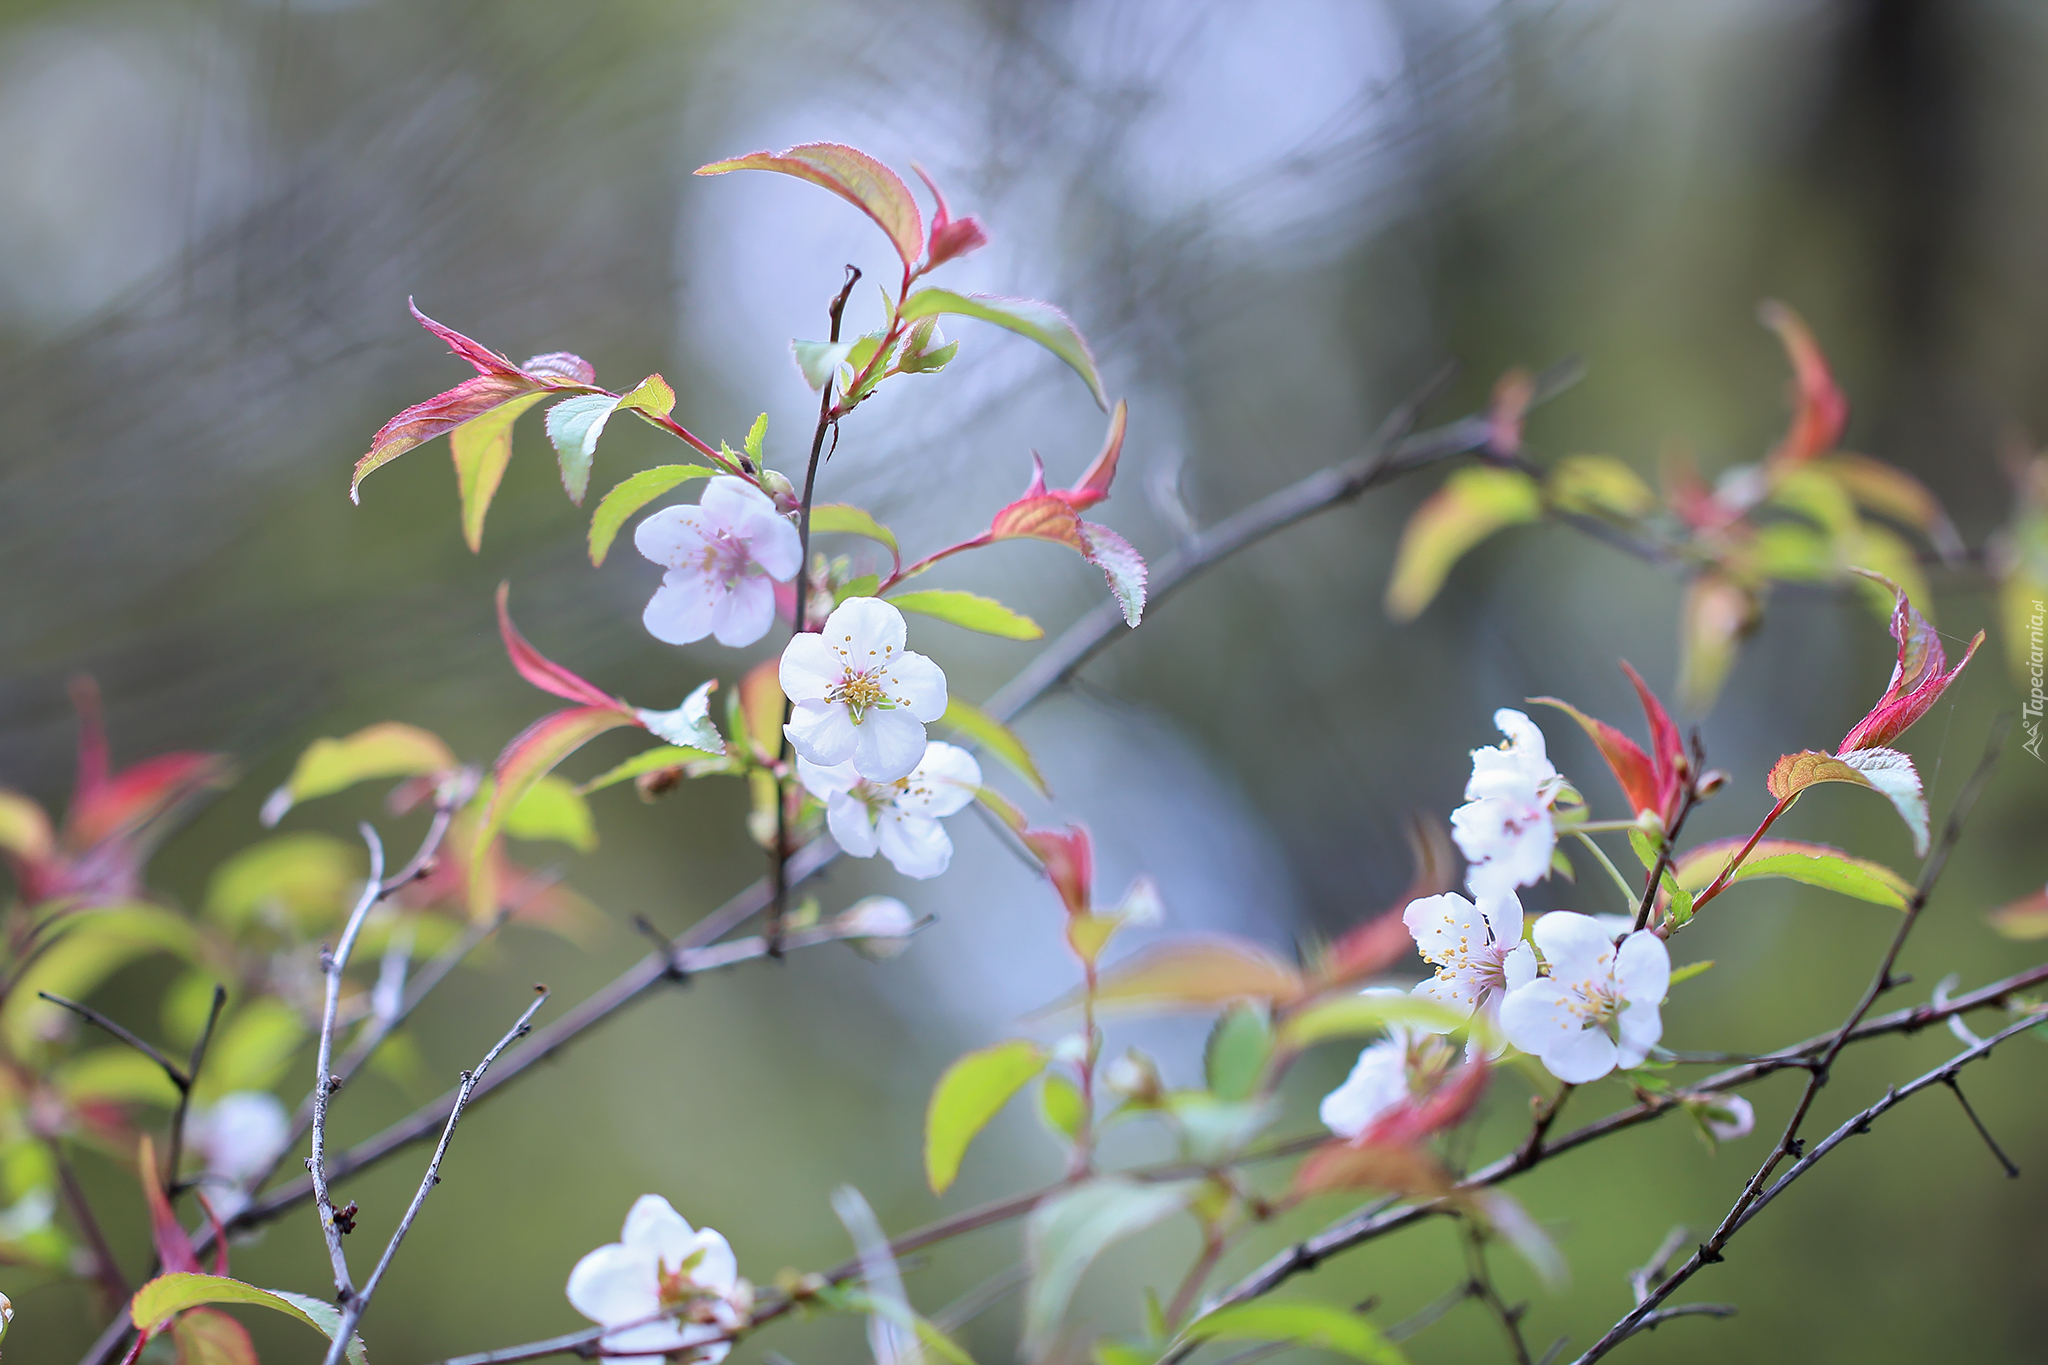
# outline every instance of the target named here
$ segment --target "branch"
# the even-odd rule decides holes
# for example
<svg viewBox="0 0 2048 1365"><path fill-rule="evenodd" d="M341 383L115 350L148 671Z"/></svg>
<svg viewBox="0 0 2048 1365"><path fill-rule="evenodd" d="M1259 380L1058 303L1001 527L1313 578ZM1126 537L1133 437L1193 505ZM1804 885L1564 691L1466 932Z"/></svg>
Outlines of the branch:
<svg viewBox="0 0 2048 1365"><path fill-rule="evenodd" d="M324 1365L338 1365L376 1289L433 1187L440 1183L440 1168L462 1113L475 1086L498 1056L512 1043L528 1033L531 1019L549 997L545 986L535 986L537 996L522 1013L512 1028L490 1049L473 1071L465 1072L443 1133L415 1194L377 1264L360 1291L345 1306Z"/></svg>
<svg viewBox="0 0 2048 1365"><path fill-rule="evenodd" d="M173 1198L180 1191L179 1174L191 1099L213 1035L227 999L227 992L222 985L215 983L208 1018L191 1052L187 1068L188 1084L181 1089L179 1101L173 1116L167 1142L168 1152L164 1186L167 1198Z"/></svg>
<svg viewBox="0 0 2048 1365"><path fill-rule="evenodd" d="M325 1146L327 1112L331 1095L340 1082L331 1072L334 1035L345 968L367 915L383 894L384 850L373 828L364 822L359 828L369 850L370 872L358 901L352 911L335 950L326 957L325 1001L318 1047L311 1132L311 1151L307 1161L318 1217L327 1247L339 1304L349 1305L355 1294L328 1185Z"/></svg>
<svg viewBox="0 0 2048 1365"><path fill-rule="evenodd" d="M74 1013L101 1028L147 1057L161 1069L182 1095L191 1087L191 1078L185 1070L166 1057L155 1047L109 1017L86 1005L45 991L38 991L39 997Z"/></svg>

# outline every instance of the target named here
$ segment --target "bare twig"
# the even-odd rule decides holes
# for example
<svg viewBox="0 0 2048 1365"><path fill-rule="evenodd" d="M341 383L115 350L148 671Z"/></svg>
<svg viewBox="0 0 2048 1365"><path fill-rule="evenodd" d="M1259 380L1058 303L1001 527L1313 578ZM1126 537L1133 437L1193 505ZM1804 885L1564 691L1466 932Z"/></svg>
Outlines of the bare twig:
<svg viewBox="0 0 2048 1365"><path fill-rule="evenodd" d="M440 1183L440 1168L456 1127L475 1084L508 1046L528 1033L532 1018L549 997L545 986L535 986L537 996L522 1013L511 1029L489 1050L473 1071L464 1072L457 1096L440 1139L416 1193L387 1244L377 1264L357 1294L345 1306L324 1365L338 1365L374 1293L433 1187Z"/></svg>
<svg viewBox="0 0 2048 1365"><path fill-rule="evenodd" d="M130 1289L108 1242L59 1140L54 1136L46 1136L45 1141L55 1165L62 1194L94 1260L94 1273L111 1305L120 1306L126 1303Z"/></svg>
<svg viewBox="0 0 2048 1365"><path fill-rule="evenodd" d="M2008 1178L2017 1179L2021 1173L2020 1169L2002 1149L1975 1111L1962 1091L1958 1080L1953 1073L1942 1079L1955 1096L1959 1104L1981 1138L2000 1164Z"/></svg>
<svg viewBox="0 0 2048 1365"><path fill-rule="evenodd" d="M182 1187L179 1176L191 1099L213 1034L227 999L225 987L215 983L208 1018L191 1052L187 1068L188 1083L180 1089L180 1098L172 1119L167 1141L168 1154L164 1186L167 1197L175 1197Z"/></svg>
<svg viewBox="0 0 2048 1365"><path fill-rule="evenodd" d="M74 1013L101 1028L147 1057L159 1067L181 1093L189 1089L192 1080L186 1071L168 1058L154 1046L102 1013L81 1003L44 991L38 991L39 997Z"/></svg>
<svg viewBox="0 0 2048 1365"><path fill-rule="evenodd" d="M1510 1306L1501 1299L1493 1283L1485 1254L1483 1230L1473 1220L1465 1219L1464 1239L1469 1274L1468 1293L1478 1299L1500 1323L1517 1365L1531 1365L1531 1357L1521 1331L1520 1321L1526 1309L1526 1304Z"/></svg>
<svg viewBox="0 0 2048 1365"><path fill-rule="evenodd" d="M383 894L384 851L374 829L366 823L358 826L369 851L370 871L362 892L345 925L336 948L326 955L324 1008L318 1046L311 1131L311 1150L307 1163L319 1221L328 1250L338 1303L346 1308L355 1293L329 1188L325 1145L326 1119L331 1096L340 1079L332 1073L333 1049L344 972L367 915Z"/></svg>

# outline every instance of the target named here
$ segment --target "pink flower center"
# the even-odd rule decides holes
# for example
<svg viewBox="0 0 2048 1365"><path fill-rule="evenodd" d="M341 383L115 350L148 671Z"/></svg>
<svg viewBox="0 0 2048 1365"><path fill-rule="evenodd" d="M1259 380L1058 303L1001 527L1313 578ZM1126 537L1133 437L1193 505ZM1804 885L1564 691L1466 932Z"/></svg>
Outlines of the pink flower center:
<svg viewBox="0 0 2048 1365"><path fill-rule="evenodd" d="M697 568L702 575L730 590L749 574L762 572L753 562L749 543L735 536L728 530L721 529L705 538L705 544Z"/></svg>

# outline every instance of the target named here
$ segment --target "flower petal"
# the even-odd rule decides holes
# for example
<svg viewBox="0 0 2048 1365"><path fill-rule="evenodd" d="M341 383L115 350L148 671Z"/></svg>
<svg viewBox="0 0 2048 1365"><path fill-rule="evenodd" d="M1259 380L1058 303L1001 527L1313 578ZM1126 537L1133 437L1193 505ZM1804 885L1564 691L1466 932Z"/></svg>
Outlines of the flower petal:
<svg viewBox="0 0 2048 1365"><path fill-rule="evenodd" d="M1533 928L1532 936L1537 948L1552 967L1553 976L1560 980L1575 980L1590 976L1606 979L1612 972L1613 942L1592 917L1568 911L1554 911L1540 917Z"/></svg>
<svg viewBox="0 0 2048 1365"><path fill-rule="evenodd" d="M764 577L750 575L733 584L714 606L711 615L712 632L720 644L737 648L752 644L762 638L774 623L775 597L773 585Z"/></svg>
<svg viewBox="0 0 2048 1365"><path fill-rule="evenodd" d="M978 761L965 749L940 741L927 743L923 757L894 799L896 807L908 814L937 818L955 813L970 803L983 780Z"/></svg>
<svg viewBox="0 0 2048 1365"><path fill-rule="evenodd" d="M877 832L880 851L902 875L916 879L926 879L942 874L949 865L953 850L950 838L938 820L886 809L879 817Z"/></svg>
<svg viewBox="0 0 2048 1365"><path fill-rule="evenodd" d="M845 705L817 700L804 700L796 703L792 710L792 718L784 727L785 734L800 757L825 766L832 766L852 760L857 744L857 730Z"/></svg>
<svg viewBox="0 0 2048 1365"><path fill-rule="evenodd" d="M723 1297L731 1294L737 1286L738 1273L736 1258L729 1244L722 1234L710 1228L702 1228L696 1232L687 1250L687 1255L701 1255L690 1275L694 1283Z"/></svg>
<svg viewBox="0 0 2048 1365"><path fill-rule="evenodd" d="M659 1307L656 1259L651 1251L613 1243L596 1248L578 1261L567 1280L566 1294L573 1307L582 1315L601 1324L627 1322L646 1317Z"/></svg>
<svg viewBox="0 0 2048 1365"><path fill-rule="evenodd" d="M1318 1113L1323 1124L1344 1139L1355 1139L1370 1127L1373 1122L1408 1098L1405 1044L1391 1038L1363 1050L1345 1081L1322 1099Z"/></svg>
<svg viewBox="0 0 2048 1365"><path fill-rule="evenodd" d="M848 727L855 731L855 743L851 757L855 767L868 780L879 783L893 782L910 774L923 754L926 742L924 725L902 709L875 709L869 711L859 725Z"/></svg>
<svg viewBox="0 0 2048 1365"><path fill-rule="evenodd" d="M941 668L925 656L912 652L900 654L890 666L888 688L894 701L922 722L935 722L944 714L947 702L947 681Z"/></svg>
<svg viewBox="0 0 2048 1365"><path fill-rule="evenodd" d="M872 856L878 851L874 818L865 803L845 792L835 792L830 796L827 806L827 826L834 839L843 851L851 856L864 858ZM841 768L850 769L852 764L844 764Z"/></svg>
<svg viewBox="0 0 2048 1365"><path fill-rule="evenodd" d="M710 633L715 610L719 603L716 588L704 576L671 570L643 612L643 624L650 634L665 643L680 645L695 642Z"/></svg>
<svg viewBox="0 0 2048 1365"><path fill-rule="evenodd" d="M715 519L720 528L730 530L762 511L774 512L774 503L751 482L734 475L717 475L708 481L700 497L699 505L705 514Z"/></svg>
<svg viewBox="0 0 2048 1365"><path fill-rule="evenodd" d="M1603 1029L1585 1028L1555 1042L1540 1056L1544 1066L1560 1080L1575 1084L1586 1084L1604 1077L1616 1067L1617 1047Z"/></svg>
<svg viewBox="0 0 2048 1365"><path fill-rule="evenodd" d="M1578 1029L1578 1020L1571 1007L1573 997L1551 979L1538 979L1508 993L1500 1006L1498 1017L1501 1028L1508 1041L1524 1052L1539 1056L1559 1038Z"/></svg>
<svg viewBox="0 0 2048 1365"><path fill-rule="evenodd" d="M1466 956L1484 946L1488 939L1488 927L1478 908L1467 898L1456 893L1444 893L1414 900L1403 910L1403 920L1423 957L1430 962L1440 964Z"/></svg>
<svg viewBox="0 0 2048 1365"><path fill-rule="evenodd" d="M836 652L815 631L795 634L785 647L779 666L779 680L785 696L798 703L815 700L822 701L845 674L845 666Z"/></svg>
<svg viewBox="0 0 2048 1365"><path fill-rule="evenodd" d="M1538 966L1535 951L1527 941L1518 943L1503 956L1502 967L1506 989L1511 992L1537 980Z"/></svg>
<svg viewBox="0 0 2048 1365"><path fill-rule="evenodd" d="M1659 1006L1669 990L1670 964L1668 948L1663 940L1650 930L1637 930L1624 939L1617 953L1614 975L1624 998L1634 1005Z"/></svg>
<svg viewBox="0 0 2048 1365"><path fill-rule="evenodd" d="M645 558L674 570L701 563L708 539L698 507L672 506L660 510L640 522L635 531L634 540L636 548Z"/></svg>
<svg viewBox="0 0 2048 1365"><path fill-rule="evenodd" d="M1651 1048L1659 1042L1662 1033L1661 1012L1657 1002L1632 1003L1621 1011L1617 1020L1620 1043L1617 1065L1622 1069L1630 1069L1641 1064Z"/></svg>
<svg viewBox="0 0 2048 1365"><path fill-rule="evenodd" d="M849 762L829 766L815 764L799 755L796 765L798 778L811 795L823 801L835 794L852 791L863 780Z"/></svg>
<svg viewBox="0 0 2048 1365"><path fill-rule="evenodd" d="M826 621L821 635L834 648L845 652L856 667L866 669L885 664L903 653L907 630L900 610L881 599L873 597L853 597L836 607Z"/></svg>
<svg viewBox="0 0 2048 1365"><path fill-rule="evenodd" d="M671 1269L680 1264L694 1244L695 1231L664 1197L648 1193L637 1199L629 1211L623 1227L622 1242L630 1249L651 1253Z"/></svg>
<svg viewBox="0 0 2048 1365"><path fill-rule="evenodd" d="M1524 915L1518 897L1512 892L1499 895L1488 895L1479 900L1478 907L1496 944L1511 944L1521 941Z"/></svg>

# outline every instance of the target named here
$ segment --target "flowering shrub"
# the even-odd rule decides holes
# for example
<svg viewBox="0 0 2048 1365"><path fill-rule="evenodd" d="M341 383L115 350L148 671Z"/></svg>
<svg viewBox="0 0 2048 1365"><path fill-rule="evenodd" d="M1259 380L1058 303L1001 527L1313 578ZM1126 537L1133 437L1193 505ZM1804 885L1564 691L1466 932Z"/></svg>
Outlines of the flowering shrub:
<svg viewBox="0 0 2048 1365"><path fill-rule="evenodd" d="M1022 1221L1024 1359L1156 1365L1222 1342L1313 1345L1366 1362L1400 1362L1422 1326L1272 1291L1329 1256L1435 1218L1456 1224L1470 1251L1469 1284L1525 1363L1524 1314L1494 1291L1487 1248L1503 1242L1552 1282L1566 1269L1541 1220L1502 1185L1609 1134L1682 1112L1712 1145L1749 1139L1758 1118L1739 1088L1784 1069L1805 1073L1805 1091L1721 1224L1680 1264L1674 1241L1635 1279L1635 1303L1577 1358L1587 1362L1697 1304L1666 1305L1766 1204L1843 1140L2041 1020L2048 964L1908 1010L1873 1014L1983 779L1966 786L1937 838L1918 768L1896 744L1970 664L1981 633L1950 668L1919 562L1961 548L1933 496L1897 468L1835 449L1847 412L1816 343L1789 309L1766 309L1798 376L1794 425L1767 457L1709 486L1683 464L1668 468L1661 500L1624 462L1584 455L1541 466L1523 448L1524 419L1557 385L1510 374L1485 411L1421 433L1394 422L1369 451L1195 536L1158 575L1121 535L1080 515L1110 500L1128 425L1073 322L1051 304L950 291L927 277L988 240L926 177L933 217L895 172L849 147L816 143L702 167L787 174L831 192L871 219L895 253L879 329L843 335L856 269L826 309L826 339L791 344L820 408L802 457L771 467L765 417L733 448L689 430L660 374L615 394L571 353L512 360L417 312L418 320L476 372L379 429L350 486L426 441L449 438L467 544L477 549L522 413L539 406L570 502L584 503L606 426L623 412L684 445L684 461L631 472L595 503L587 540L595 565L634 519L633 546L665 573L641 620L654 642L742 647L787 630L778 657L733 676L698 679L674 709L639 707L545 655L518 631L501 587L498 620L510 667L559 701L483 764L398 719L312 745L263 808L264 825L357 783L389 783L391 812L431 811L427 837L399 866L367 826L362 848L311 829L267 836L225 864L194 914L152 896L145 864L171 817L227 778L219 757L173 753L112 773L91 688L81 687L79 780L61 824L23 796L0 791L0 842L14 879L0 1007L5 1147L0 1253L16 1267L95 1283L111 1319L90 1359L245 1365L256 1353L231 1305L282 1313L322 1334L328 1362L367 1359L358 1327L440 1173L467 1108L666 980L840 940L875 958L911 949L918 926L900 900L872 896L829 915L796 889L839 854L885 858L902 877L939 878L952 860L945 820L976 804L1045 875L1047 927L1063 931L1075 989L1049 1011L1057 1036L1006 1038L954 1060L930 1092L921 1162L934 1194L950 1188L990 1119L1030 1089L1065 1169L1054 1185L890 1238L856 1190L832 1198L855 1254L831 1271L746 1277L725 1240L650 1192L629 1210L619 1239L575 1260L563 1305L596 1325L469 1360L513 1361L558 1354L710 1362L792 1312L861 1315L878 1365L966 1355L917 1305L898 1257L1002 1220ZM1833 751L1801 750L1752 775L1719 772L1632 667L1647 743L1557 697L1529 698L1580 725L1620 789L1616 805L1561 775L1531 715L1504 705L1493 717L1506 742L1472 749L1464 805L1422 826L1414 882L1399 900L1297 959L1241 937L1174 936L1125 952L1121 931L1172 919L1149 876L1101 902L1086 828L1035 826L986 781L983 758L1044 794L1039 764L1007 723L1163 596L1235 550L1402 475L1464 458L1407 525L1388 598L1397 617L1423 611L1461 554L1498 529L1549 518L1685 574L1683 693L1704 705L1776 587L1837 587L1881 605L1898 650L1890 685ZM764 878L525 1043L544 990L455 1088L368 1143L336 1151L327 1118L360 1068L389 1062L417 1004L510 919L575 938L599 911L513 859L525 842L594 843L594 794L631 781L644 800L712 776L743 779ZM973 536L907 561L897 535L862 507L818 500L822 454L880 386L956 363L941 319L1008 328L1059 357L1108 416L1104 443L1070 486L1051 488L1036 456L1027 488ZM1720 896L1769 877L1888 908L1900 923L1867 991L1828 1034L1733 1063L1666 1042L1662 1006L1700 970L1681 937ZM911 640L910 615L1020 641L1044 632L1002 602L942 584L946 560L1020 538L1064 546L1103 571L1114 606L1083 619L995 701L971 702ZM1803 1124L1844 1048L1946 1021L1964 1050L1815 1140ZM1918 878L1831 846L1766 836L1795 801L1827 782L1869 789L1891 803L1926 859ZM1126 1323L1071 1322L1076 1287L1116 1242L1170 1220L1197 1233L1187 1271ZM132 1154L156 1272L132 1286L68 1166L78 1145ZM333 1273L320 1295L256 1287L232 1275L230 1238L309 1204ZM429 1139L436 1142L415 1196L372 1269L345 1242L358 1213L335 1183ZM1109 1035L1115 1014L1170 1010L1212 1018L1202 1074L1179 1077ZM1344 1199L1344 1215L1237 1281L1218 1283L1224 1256L1312 1199ZM1747 838L1687 842L1689 815L1732 781L1761 783L1776 803ZM176 966L160 1042L101 990L117 970L147 956ZM1356 1047L1358 1061L1314 1116L1292 1113L1282 1082L1313 1051ZM1490 1100L1526 1090L1533 1117L1512 1151L1474 1165L1474 1120ZM640 753L577 782L560 771L592 738L643 731ZM1104 1155L1105 1132L1150 1127L1175 1156L1132 1168ZM2039 895L1994 917L2014 938L2040 935ZM1528 916L1521 896L1553 877L1571 907ZM2015 538L2038 531L2039 499L2021 504ZM1963 1017L1997 1008L2009 1017L1981 1035ZM827 556L820 535L859 543Z"/></svg>

